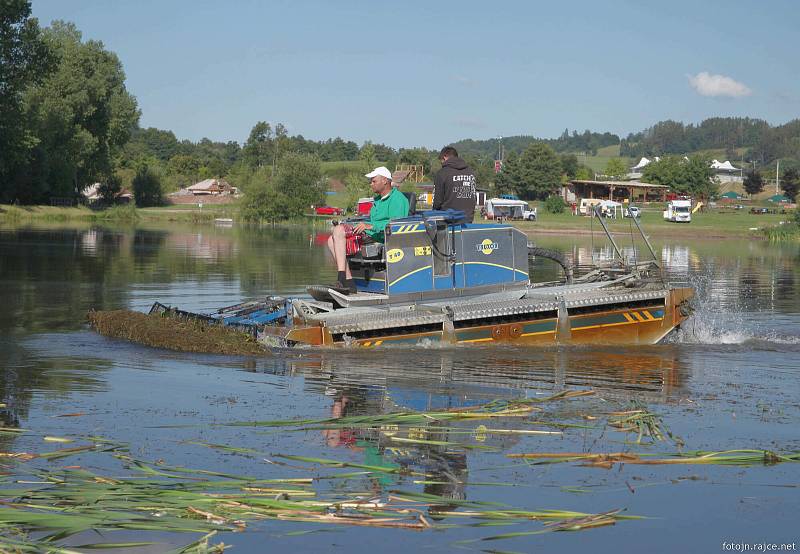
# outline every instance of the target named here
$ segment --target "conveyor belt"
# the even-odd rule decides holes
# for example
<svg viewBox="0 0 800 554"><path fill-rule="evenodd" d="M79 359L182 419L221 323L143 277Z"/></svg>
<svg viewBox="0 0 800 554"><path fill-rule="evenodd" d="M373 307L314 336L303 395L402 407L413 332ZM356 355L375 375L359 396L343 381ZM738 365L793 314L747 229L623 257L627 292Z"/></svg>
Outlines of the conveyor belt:
<svg viewBox="0 0 800 554"><path fill-rule="evenodd" d="M556 311L562 297L568 309L604 305L626 304L650 300L663 300L667 292L664 288L630 289L622 287L604 288L576 285L560 287L550 287L546 290L534 290L497 293L469 299L462 299L392 307L350 308L312 316L308 320L321 322L333 334L342 334L394 328L401 328L444 324L451 312L454 322L507 317Z"/></svg>

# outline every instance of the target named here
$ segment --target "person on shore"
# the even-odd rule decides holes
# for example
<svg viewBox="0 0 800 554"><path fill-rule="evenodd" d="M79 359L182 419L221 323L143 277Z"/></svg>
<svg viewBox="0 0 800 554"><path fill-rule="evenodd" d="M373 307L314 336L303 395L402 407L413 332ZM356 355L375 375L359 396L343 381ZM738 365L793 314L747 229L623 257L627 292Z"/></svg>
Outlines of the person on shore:
<svg viewBox="0 0 800 554"><path fill-rule="evenodd" d="M463 211L466 217L466 223L473 223L476 201L476 179L474 173L463 159L459 157L456 149L448 145L440 150L439 157L443 167L436 175L434 182L434 197L432 206L434 210L444 210L451 209Z"/></svg>
<svg viewBox="0 0 800 554"><path fill-rule="evenodd" d="M337 266L337 282L333 287L349 293L355 293L356 289L346 258L358 252L363 244L374 242L385 242L384 229L391 219L407 217L409 212L409 203L407 197L397 189L392 186L392 174L386 167L382 166L365 175L370 181L371 189L375 195L368 222L361 222L355 225L343 224L335 225L327 244Z"/></svg>

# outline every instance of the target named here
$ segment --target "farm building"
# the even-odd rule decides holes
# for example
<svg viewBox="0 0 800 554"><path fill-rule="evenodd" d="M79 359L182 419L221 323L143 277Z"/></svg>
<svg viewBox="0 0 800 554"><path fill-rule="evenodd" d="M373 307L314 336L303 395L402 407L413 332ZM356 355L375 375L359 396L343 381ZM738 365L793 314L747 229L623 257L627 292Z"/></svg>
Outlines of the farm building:
<svg viewBox="0 0 800 554"><path fill-rule="evenodd" d="M206 179L188 187L186 190L195 196L206 195L233 194L237 192L235 188L225 181L221 179Z"/></svg>
<svg viewBox="0 0 800 554"><path fill-rule="evenodd" d="M572 180L563 188L562 195L567 202L574 202L582 198L594 198L606 200L618 200L627 199L631 201L665 201L669 186L633 181L605 181L583 180Z"/></svg>

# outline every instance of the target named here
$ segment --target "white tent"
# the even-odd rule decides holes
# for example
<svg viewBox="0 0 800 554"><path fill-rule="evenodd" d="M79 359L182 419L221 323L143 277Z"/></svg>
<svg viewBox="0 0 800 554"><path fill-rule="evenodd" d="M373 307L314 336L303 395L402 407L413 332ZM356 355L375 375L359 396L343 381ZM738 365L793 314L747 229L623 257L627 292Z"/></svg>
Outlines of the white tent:
<svg viewBox="0 0 800 554"><path fill-rule="evenodd" d="M601 213L608 217L612 217L613 219L617 219L617 210L622 208L622 204L618 202L610 200L604 200L599 204Z"/></svg>
<svg viewBox="0 0 800 554"><path fill-rule="evenodd" d="M101 197L100 191L101 183L98 182L91 185L89 185L82 190L82 194L86 200L90 201L94 201L100 199Z"/></svg>
<svg viewBox="0 0 800 554"><path fill-rule="evenodd" d="M632 169L635 171L636 170L642 169L651 163L651 162L648 158L644 157L642 157L638 163L639 164L635 165Z"/></svg>

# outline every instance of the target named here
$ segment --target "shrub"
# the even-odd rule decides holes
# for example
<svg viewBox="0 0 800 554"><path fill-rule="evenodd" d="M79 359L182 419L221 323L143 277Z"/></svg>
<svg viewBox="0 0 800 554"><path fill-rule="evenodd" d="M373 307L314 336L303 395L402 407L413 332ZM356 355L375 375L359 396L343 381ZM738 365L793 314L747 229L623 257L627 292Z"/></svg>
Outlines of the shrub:
<svg viewBox="0 0 800 554"><path fill-rule="evenodd" d="M279 161L276 173L273 177L263 174L255 173L240 205L240 213L242 218L249 221L268 221L274 224L275 222L300 217L309 210L311 205L320 205L324 200L324 181L322 177L320 161L317 157L305 154L287 153Z"/></svg>
<svg viewBox="0 0 800 554"><path fill-rule="evenodd" d="M130 204L118 205L102 211L92 216L92 219L104 221L131 222L135 222L139 220L139 215L133 203L128 203Z"/></svg>
<svg viewBox="0 0 800 554"><path fill-rule="evenodd" d="M555 214L564 212L565 206L563 199L559 196L549 196L545 202L545 208L547 212Z"/></svg>
<svg viewBox="0 0 800 554"><path fill-rule="evenodd" d="M138 168L135 176L132 182L133 191L136 205L140 207L157 206L162 204L162 198L161 177L157 171L144 163Z"/></svg>

